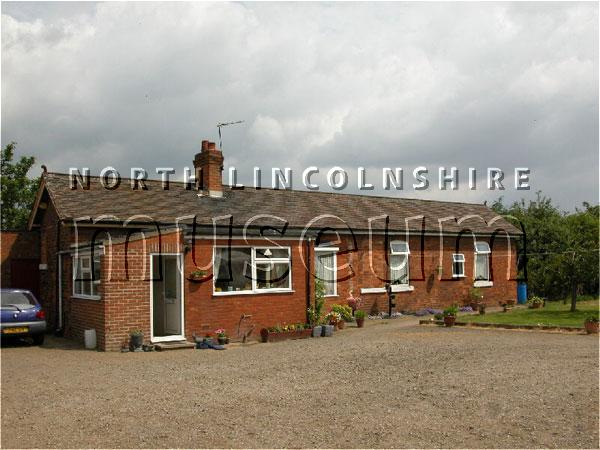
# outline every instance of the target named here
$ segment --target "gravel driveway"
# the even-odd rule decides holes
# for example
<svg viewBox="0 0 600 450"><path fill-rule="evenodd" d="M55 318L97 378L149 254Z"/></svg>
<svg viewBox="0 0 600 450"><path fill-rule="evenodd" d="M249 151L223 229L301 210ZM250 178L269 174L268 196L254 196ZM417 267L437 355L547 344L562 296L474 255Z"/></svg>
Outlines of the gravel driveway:
<svg viewBox="0 0 600 450"><path fill-rule="evenodd" d="M386 321L369 321L366 329L346 329L329 338L240 346L222 352L185 350L157 353L102 353L75 348L53 338L42 348L15 346L2 349L2 447L414 447L598 447L598 337L518 331L451 329L415 325L409 318Z"/></svg>

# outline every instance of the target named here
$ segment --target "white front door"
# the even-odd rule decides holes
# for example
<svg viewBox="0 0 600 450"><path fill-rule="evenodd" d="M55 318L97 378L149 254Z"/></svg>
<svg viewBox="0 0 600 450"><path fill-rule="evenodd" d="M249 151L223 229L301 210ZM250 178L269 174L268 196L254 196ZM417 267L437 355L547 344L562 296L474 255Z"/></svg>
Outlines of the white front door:
<svg viewBox="0 0 600 450"><path fill-rule="evenodd" d="M181 286L177 259L177 255L164 256L164 271L163 296L165 304L165 330L166 334L177 335L181 335Z"/></svg>
<svg viewBox="0 0 600 450"><path fill-rule="evenodd" d="M180 265L181 255L173 254L156 254L152 256L152 272L154 277L153 281L152 296L152 337L154 341L183 339L183 311L182 290L183 272Z"/></svg>

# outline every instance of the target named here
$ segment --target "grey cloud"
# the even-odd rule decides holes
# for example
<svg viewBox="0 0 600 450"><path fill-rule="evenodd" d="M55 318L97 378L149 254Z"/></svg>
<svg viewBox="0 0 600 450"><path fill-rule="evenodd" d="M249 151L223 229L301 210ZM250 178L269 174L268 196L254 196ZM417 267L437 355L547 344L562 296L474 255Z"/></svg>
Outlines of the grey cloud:
<svg viewBox="0 0 600 450"><path fill-rule="evenodd" d="M202 138L216 139L216 122L242 119L246 122L223 130L226 165L236 165L242 182L251 182L253 166L295 168L295 187L300 187L302 168L315 164L325 172L334 164L349 168L354 177L358 166L365 166L377 189L373 193L381 195L380 168L404 166L407 186L411 167L427 165L434 186L439 165L465 168L498 166L511 172L515 166L531 167L532 192L504 190L505 198L514 199L541 189L568 210L585 200L598 201L598 5L593 3L315 4L166 3L32 4L2 4L2 144L15 140L23 153L33 153L53 170L65 171L71 166L90 166L94 171L111 164L127 175L130 167L189 166ZM464 201L494 200L499 193L461 189L457 191L406 191L392 195Z"/></svg>

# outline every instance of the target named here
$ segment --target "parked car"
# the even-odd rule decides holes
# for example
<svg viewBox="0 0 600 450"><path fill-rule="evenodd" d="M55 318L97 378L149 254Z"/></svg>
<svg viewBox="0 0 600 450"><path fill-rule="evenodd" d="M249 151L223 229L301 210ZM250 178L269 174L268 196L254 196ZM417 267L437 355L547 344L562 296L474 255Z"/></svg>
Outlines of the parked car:
<svg viewBox="0 0 600 450"><path fill-rule="evenodd" d="M41 345L44 341L44 334L46 330L46 322L45 313L40 304L33 294L29 290L17 289L0 289L1 310L0 321L0 330L3 337L13 336L24 337L32 337L34 345Z"/></svg>

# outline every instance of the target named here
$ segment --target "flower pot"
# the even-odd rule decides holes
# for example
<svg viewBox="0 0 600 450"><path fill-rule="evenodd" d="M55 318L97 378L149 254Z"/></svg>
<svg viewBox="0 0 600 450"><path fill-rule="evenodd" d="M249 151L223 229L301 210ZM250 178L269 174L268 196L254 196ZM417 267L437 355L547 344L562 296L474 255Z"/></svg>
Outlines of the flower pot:
<svg viewBox="0 0 600 450"><path fill-rule="evenodd" d="M134 349L137 348L141 348L143 344L143 334L137 334L135 335L131 335L130 338L130 347Z"/></svg>
<svg viewBox="0 0 600 450"><path fill-rule="evenodd" d="M364 325L364 320L366 319L362 318L356 318L356 323L358 328L362 328Z"/></svg>
<svg viewBox="0 0 600 450"><path fill-rule="evenodd" d="M335 327L332 325L323 325L322 328L322 332L321 336L326 337L330 337L334 334L333 333Z"/></svg>
<svg viewBox="0 0 600 450"><path fill-rule="evenodd" d="M320 337L322 333L322 326L318 325L318 326L313 327L312 332L312 337Z"/></svg>
<svg viewBox="0 0 600 450"><path fill-rule="evenodd" d="M597 334L599 331L599 323L597 322L586 321L584 324L585 329L588 334Z"/></svg>
<svg viewBox="0 0 600 450"><path fill-rule="evenodd" d="M447 315L448 316L444 316L444 323L446 327L451 327L454 325L456 318L455 316Z"/></svg>
<svg viewBox="0 0 600 450"><path fill-rule="evenodd" d="M341 330L345 328L345 321L343 320L339 321L341 322L337 322L337 327L340 331Z"/></svg>
<svg viewBox="0 0 600 450"><path fill-rule="evenodd" d="M532 303L530 306L530 308L535 309L541 308L542 304L543 303Z"/></svg>
<svg viewBox="0 0 600 450"><path fill-rule="evenodd" d="M218 339L218 343L219 345L223 345L227 344L229 340L228 339L226 336L219 336Z"/></svg>

